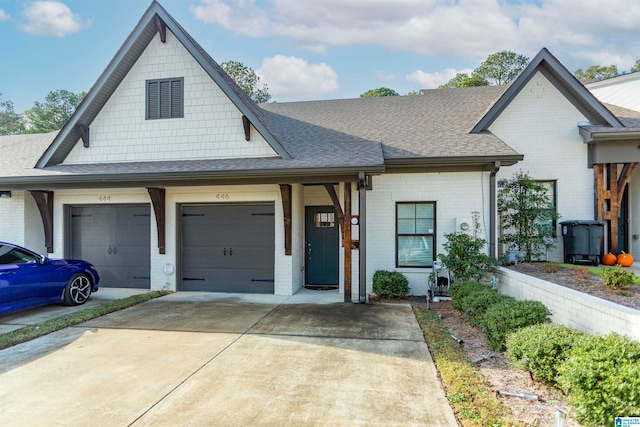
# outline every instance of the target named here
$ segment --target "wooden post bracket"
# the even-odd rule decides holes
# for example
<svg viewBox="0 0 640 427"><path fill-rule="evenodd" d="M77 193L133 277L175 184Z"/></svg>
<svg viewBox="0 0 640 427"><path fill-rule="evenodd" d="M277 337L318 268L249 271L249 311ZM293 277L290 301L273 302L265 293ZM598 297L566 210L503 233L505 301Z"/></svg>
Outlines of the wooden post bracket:
<svg viewBox="0 0 640 427"><path fill-rule="evenodd" d="M160 39L163 44L166 43L166 29L167 27L163 20L157 15L156 14L155 19L157 30L160 36Z"/></svg>
<svg viewBox="0 0 640 427"><path fill-rule="evenodd" d="M155 216L157 229L157 235L159 254L166 254L166 191L164 188L152 187L147 187L147 190L150 196Z"/></svg>
<svg viewBox="0 0 640 427"><path fill-rule="evenodd" d="M34 199L40 213L43 225L45 238L45 244L48 253L53 253L53 219L54 195L53 191L31 190L30 193Z"/></svg>

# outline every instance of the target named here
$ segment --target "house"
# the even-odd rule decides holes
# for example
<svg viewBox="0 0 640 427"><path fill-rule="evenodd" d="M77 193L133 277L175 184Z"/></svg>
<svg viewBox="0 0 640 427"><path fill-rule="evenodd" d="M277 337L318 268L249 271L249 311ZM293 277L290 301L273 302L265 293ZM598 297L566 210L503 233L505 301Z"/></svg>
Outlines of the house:
<svg viewBox="0 0 640 427"><path fill-rule="evenodd" d="M586 84L585 86L602 102L637 111L640 111L640 72L629 73L604 80Z"/></svg>
<svg viewBox="0 0 640 427"><path fill-rule="evenodd" d="M444 234L457 231L477 212L489 255L498 256L501 251L496 203L498 177L508 177L521 167L549 185L562 218L590 219L616 217L615 202L637 179L639 118L627 109L607 109L544 48L511 86L426 90L424 95L255 105L159 3L153 2L65 126L58 133L0 137L0 238L43 251L54 257L84 258L96 265L102 277L101 286L180 290L290 294L305 286L338 286L346 301L365 301L376 269L399 270L407 276L413 294L424 294L434 258L443 251ZM633 198L624 198L631 213ZM550 258L562 258L558 249Z"/></svg>

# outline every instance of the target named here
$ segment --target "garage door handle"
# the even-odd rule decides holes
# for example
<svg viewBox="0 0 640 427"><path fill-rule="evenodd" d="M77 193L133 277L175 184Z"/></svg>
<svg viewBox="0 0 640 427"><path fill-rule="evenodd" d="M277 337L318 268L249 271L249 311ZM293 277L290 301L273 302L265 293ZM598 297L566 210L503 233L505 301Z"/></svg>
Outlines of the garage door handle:
<svg viewBox="0 0 640 427"><path fill-rule="evenodd" d="M233 255L233 251L231 247L229 250L229 255L232 256Z"/></svg>
<svg viewBox="0 0 640 427"><path fill-rule="evenodd" d="M224 248L223 253L224 257L225 256L227 255L227 251L226 248Z"/></svg>

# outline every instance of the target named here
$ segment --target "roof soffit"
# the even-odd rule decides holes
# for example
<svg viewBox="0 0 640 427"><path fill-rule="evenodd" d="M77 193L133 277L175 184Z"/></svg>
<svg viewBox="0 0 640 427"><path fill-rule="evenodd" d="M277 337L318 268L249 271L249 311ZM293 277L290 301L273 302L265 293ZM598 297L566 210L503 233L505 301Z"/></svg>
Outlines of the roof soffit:
<svg viewBox="0 0 640 427"><path fill-rule="evenodd" d="M470 133L477 133L486 132L490 126L520 92L536 73L540 71L565 97L577 109L593 124L605 125L616 128L624 127L618 118L612 113L563 66L547 49L543 48L532 60L498 100L474 127Z"/></svg>
<svg viewBox="0 0 640 427"><path fill-rule="evenodd" d="M291 157L277 136L272 133L259 108L235 83L222 69L158 2L154 0L106 68L92 87L69 120L68 120L52 143L37 162L36 169L62 163L71 150L80 138L79 125L89 126L151 41L158 33L156 16L160 18L173 34L221 89L241 113L246 116L254 127L265 139L282 159L290 159Z"/></svg>

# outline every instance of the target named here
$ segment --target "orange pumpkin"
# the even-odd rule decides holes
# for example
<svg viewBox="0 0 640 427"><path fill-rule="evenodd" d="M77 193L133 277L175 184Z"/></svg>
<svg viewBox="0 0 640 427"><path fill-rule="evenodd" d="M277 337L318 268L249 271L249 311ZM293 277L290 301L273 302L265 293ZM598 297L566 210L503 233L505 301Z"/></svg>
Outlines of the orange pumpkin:
<svg viewBox="0 0 640 427"><path fill-rule="evenodd" d="M614 254L611 253L605 254L602 259L602 264L609 266L611 266L617 263L617 258Z"/></svg>
<svg viewBox="0 0 640 427"><path fill-rule="evenodd" d="M623 267L629 267L632 265L634 261L633 257L629 254L622 251L617 257L617 264L621 265Z"/></svg>

